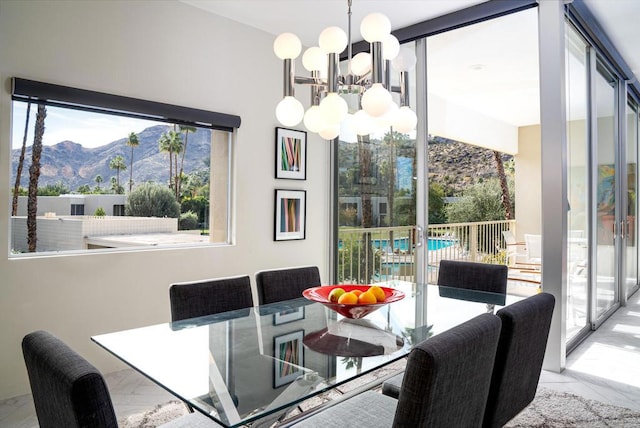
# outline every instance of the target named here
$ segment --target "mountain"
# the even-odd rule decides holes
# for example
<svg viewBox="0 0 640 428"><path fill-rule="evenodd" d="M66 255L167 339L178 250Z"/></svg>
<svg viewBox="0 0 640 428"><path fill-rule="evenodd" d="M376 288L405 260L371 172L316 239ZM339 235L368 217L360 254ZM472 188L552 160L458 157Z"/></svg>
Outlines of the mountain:
<svg viewBox="0 0 640 428"><path fill-rule="evenodd" d="M51 146L44 146L41 158L41 174L39 180L39 188L51 184L61 183L73 191L85 184L94 188L96 175L100 175L103 179L102 188L109 188L111 177L116 177L116 170L109 168L109 161L120 154L124 159L128 169L120 172L120 184L127 189L130 171L131 148L126 145L127 138L123 138L95 148L86 148L72 141L63 141ZM138 133L139 146L134 149L133 179L135 184L150 181L164 183L168 182L169 172L168 154L159 151L158 142L162 134L173 128L169 125L155 125ZM187 149L184 164L184 172L189 173L208 168L206 161L210 156L211 130L198 128L197 132L189 133ZM32 146L28 146L26 150L25 161L21 178L21 186L26 188L28 184L32 152ZM11 155L11 186L14 182L21 149L13 149Z"/></svg>

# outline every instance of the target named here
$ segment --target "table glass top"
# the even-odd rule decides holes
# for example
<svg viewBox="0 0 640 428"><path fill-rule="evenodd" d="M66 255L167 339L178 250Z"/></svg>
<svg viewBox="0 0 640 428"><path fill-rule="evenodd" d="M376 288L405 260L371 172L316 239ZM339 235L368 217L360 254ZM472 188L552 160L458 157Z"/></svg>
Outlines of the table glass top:
<svg viewBox="0 0 640 428"><path fill-rule="evenodd" d="M487 303L498 305L496 309L505 304L505 295L402 282L394 282L384 286L400 289L406 294L402 300L386 305L361 319L345 318L321 304L303 298L209 316L93 336L92 340L179 398L223 425L231 427L243 425L253 421L279 417L288 408L304 400L368 373L407 355L413 345L487 311Z"/></svg>

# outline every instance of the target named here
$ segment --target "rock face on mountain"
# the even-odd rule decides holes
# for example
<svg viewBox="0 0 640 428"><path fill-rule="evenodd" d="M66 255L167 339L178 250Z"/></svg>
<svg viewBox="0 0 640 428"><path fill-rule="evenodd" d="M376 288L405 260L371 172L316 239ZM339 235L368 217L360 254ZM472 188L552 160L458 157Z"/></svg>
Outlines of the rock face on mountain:
<svg viewBox="0 0 640 428"><path fill-rule="evenodd" d="M434 139L429 141L428 156L428 164L429 180L442 184L457 193L480 181L498 177L493 151L488 149L450 140L440 139ZM502 154L504 164L512 159L512 155Z"/></svg>
<svg viewBox="0 0 640 428"><path fill-rule="evenodd" d="M131 148L126 145L126 137L108 144L94 148L87 148L70 141L64 141L51 146L44 146L41 159L41 173L38 186L61 183L73 191L82 185L96 186L95 178L99 175L103 178L102 187L109 187L111 177L116 177L116 170L109 168L109 161L120 154L124 159L128 170L120 171L120 184L125 186L129 179ZM169 165L168 154L159 151L158 142L162 134L172 128L168 125L158 125L146 129L138 134L139 144L133 151L133 179L135 184L150 181L166 183L169 177ZM199 128L197 132L189 134L184 167L185 174L209 167L204 161L209 159L210 151L211 131ZM25 161L21 178L21 186L28 187L29 167L31 163L31 145L26 148ZM13 149L11 163L12 167L11 184L15 183L15 176L21 149Z"/></svg>

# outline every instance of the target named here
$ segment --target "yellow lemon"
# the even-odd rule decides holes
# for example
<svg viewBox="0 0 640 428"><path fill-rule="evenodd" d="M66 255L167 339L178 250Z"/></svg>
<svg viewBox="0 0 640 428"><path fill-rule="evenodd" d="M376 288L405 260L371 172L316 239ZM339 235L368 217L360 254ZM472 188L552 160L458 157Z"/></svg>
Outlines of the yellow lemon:
<svg viewBox="0 0 640 428"><path fill-rule="evenodd" d="M356 304L358 301L358 296L351 292L346 292L339 297L338 302L340 304Z"/></svg>
<svg viewBox="0 0 640 428"><path fill-rule="evenodd" d="M377 300L375 296L372 292L368 291L364 291L358 298L358 303L361 304L373 304L377 302Z"/></svg>
<svg viewBox="0 0 640 428"><path fill-rule="evenodd" d="M383 302L386 300L386 296L383 290L378 286L372 286L367 290L370 292L374 295L378 303L379 302Z"/></svg>

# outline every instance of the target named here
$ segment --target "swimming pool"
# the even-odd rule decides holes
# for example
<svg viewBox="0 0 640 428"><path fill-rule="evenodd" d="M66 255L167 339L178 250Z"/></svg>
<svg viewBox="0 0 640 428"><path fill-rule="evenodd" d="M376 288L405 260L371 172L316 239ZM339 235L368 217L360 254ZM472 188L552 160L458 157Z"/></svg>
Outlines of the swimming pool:
<svg viewBox="0 0 640 428"><path fill-rule="evenodd" d="M455 240L448 238L429 238L427 241L427 249L431 251L443 249L453 245ZM397 238L393 240L394 244L393 249L405 252L409 251L409 237ZM389 245L389 239L372 239L373 248L379 249L385 252L391 252L392 250ZM338 249L343 249L342 241L339 241Z"/></svg>

